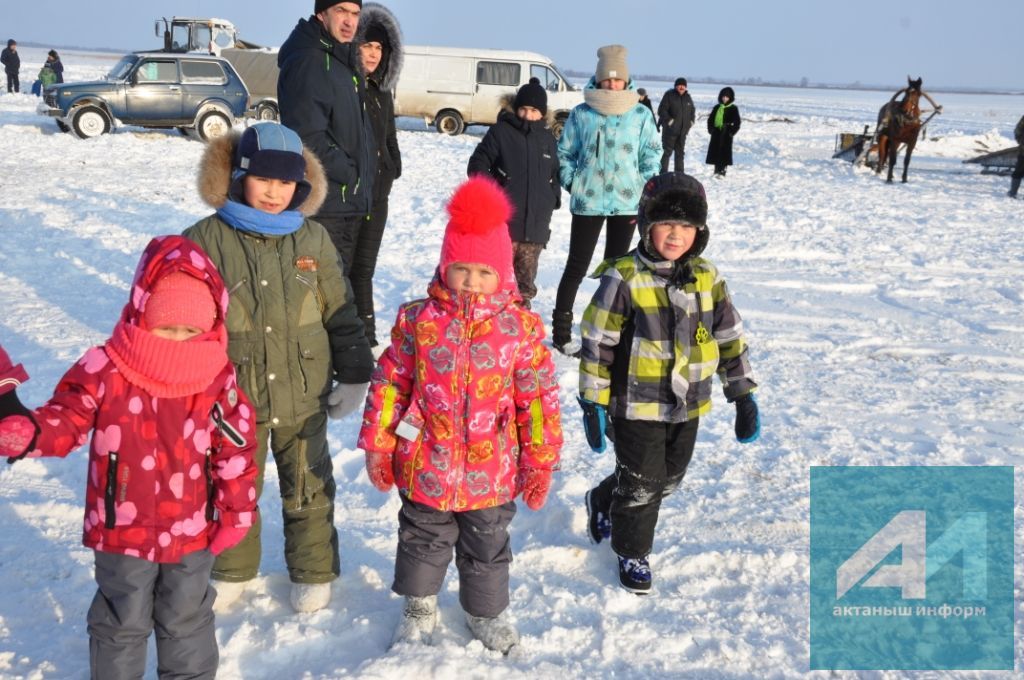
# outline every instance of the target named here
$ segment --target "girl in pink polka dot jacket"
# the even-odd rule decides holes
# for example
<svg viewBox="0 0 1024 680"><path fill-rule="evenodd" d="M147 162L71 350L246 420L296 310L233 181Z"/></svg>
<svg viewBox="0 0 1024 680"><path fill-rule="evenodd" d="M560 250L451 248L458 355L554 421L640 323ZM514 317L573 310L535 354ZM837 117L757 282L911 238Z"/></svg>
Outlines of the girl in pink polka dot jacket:
<svg viewBox="0 0 1024 680"><path fill-rule="evenodd" d="M217 270L201 248L182 236L164 236L151 241L141 258L131 289L131 297L107 343L91 349L65 374L48 403L30 412L14 397L0 401L0 454L12 458L68 455L92 437L89 452L83 543L95 551L95 577L99 587L88 613L92 678L143 677L147 639L155 627L160 671L187 677L214 678L218 660L212 607L215 596L209 578L214 556L241 541L256 518L254 411L236 383L235 371L228 358L225 325L228 294Z"/></svg>

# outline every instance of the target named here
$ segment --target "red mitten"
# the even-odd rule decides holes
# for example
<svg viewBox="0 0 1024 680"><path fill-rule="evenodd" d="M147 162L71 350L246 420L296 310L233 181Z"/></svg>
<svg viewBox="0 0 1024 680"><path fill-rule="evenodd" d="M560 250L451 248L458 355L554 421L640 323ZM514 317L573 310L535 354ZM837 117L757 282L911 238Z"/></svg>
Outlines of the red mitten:
<svg viewBox="0 0 1024 680"><path fill-rule="evenodd" d="M243 527L223 526L216 521L212 526L209 533L209 543L208 547L210 551L214 556L218 556L223 552L235 546L245 537L249 530L249 527Z"/></svg>
<svg viewBox="0 0 1024 680"><path fill-rule="evenodd" d="M544 506L550 489L552 470L525 467L520 470L522 494L524 500L529 508L536 511Z"/></svg>
<svg viewBox="0 0 1024 680"><path fill-rule="evenodd" d="M366 467L369 478L371 482L376 488L382 492L386 492L390 490L394 484L393 455L389 453L370 451L366 451Z"/></svg>
<svg viewBox="0 0 1024 680"><path fill-rule="evenodd" d="M0 455L10 457L19 457L27 452L33 442L37 432L35 424L30 417L20 415L13 415L0 420Z"/></svg>

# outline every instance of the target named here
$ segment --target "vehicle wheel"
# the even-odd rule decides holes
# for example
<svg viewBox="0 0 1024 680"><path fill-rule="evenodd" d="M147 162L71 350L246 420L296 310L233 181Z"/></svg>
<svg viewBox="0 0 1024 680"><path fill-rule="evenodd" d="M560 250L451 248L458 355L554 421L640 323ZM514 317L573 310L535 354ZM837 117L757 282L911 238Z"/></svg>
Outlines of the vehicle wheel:
<svg viewBox="0 0 1024 680"><path fill-rule="evenodd" d="M71 126L76 136L83 139L96 137L109 132L111 127L110 120L101 108L91 105L85 105L75 109L71 114Z"/></svg>
<svg viewBox="0 0 1024 680"><path fill-rule="evenodd" d="M279 113L278 108L273 102L262 102L256 108L256 118L261 121L279 121Z"/></svg>
<svg viewBox="0 0 1024 680"><path fill-rule="evenodd" d="M66 133L70 131L70 127L66 123L59 119L56 119L55 121L60 131Z"/></svg>
<svg viewBox="0 0 1024 680"><path fill-rule="evenodd" d="M219 111L209 111L201 116L196 127L199 138L204 141L209 141L225 135L231 130L232 126L231 122L226 115Z"/></svg>
<svg viewBox="0 0 1024 680"><path fill-rule="evenodd" d="M465 127L464 120L458 112L453 110L443 110L435 117L435 126L439 133L455 136L461 134Z"/></svg>

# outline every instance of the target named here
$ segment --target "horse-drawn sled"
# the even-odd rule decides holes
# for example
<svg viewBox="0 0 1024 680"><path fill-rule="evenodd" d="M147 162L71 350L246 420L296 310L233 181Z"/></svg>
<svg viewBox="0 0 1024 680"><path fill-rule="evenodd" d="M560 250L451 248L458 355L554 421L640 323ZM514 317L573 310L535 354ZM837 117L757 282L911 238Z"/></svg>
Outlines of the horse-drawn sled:
<svg viewBox="0 0 1024 680"><path fill-rule="evenodd" d="M980 155L970 159L964 160L963 163L982 164L982 169L981 174L1007 175L1011 174L1016 164L1020 148L1020 146L1016 146Z"/></svg>
<svg viewBox="0 0 1024 680"><path fill-rule="evenodd" d="M869 126L865 126L863 133L842 133L837 135L836 146L833 157L873 168L877 174L888 166L887 182L891 182L899 151L906 148L901 182L906 182L909 162L921 131L934 116L942 111L942 107L922 90L922 79L912 80L908 77L908 86L900 90L880 109L877 124L873 134L868 134ZM918 100L923 96L932 104L933 110L921 111ZM930 113L922 122L921 113ZM904 99L896 101L902 93Z"/></svg>

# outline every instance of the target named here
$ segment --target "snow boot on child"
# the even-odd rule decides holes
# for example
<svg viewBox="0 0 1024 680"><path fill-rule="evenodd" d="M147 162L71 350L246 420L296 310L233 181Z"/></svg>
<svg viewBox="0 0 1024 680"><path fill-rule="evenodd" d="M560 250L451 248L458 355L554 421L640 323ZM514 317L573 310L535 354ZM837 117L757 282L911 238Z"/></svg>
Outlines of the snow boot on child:
<svg viewBox="0 0 1024 680"><path fill-rule="evenodd" d="M240 581L234 582L230 581L212 580L211 584L216 592L216 598L213 607L214 613L223 613L230 609L233 604L241 597L249 582L247 581Z"/></svg>
<svg viewBox="0 0 1024 680"><path fill-rule="evenodd" d="M597 507L594 498L594 489L590 489L585 496L585 502L587 511L588 527L588 536L592 544L599 544L604 540L609 538L611 534L611 522L610 518L607 514Z"/></svg>
<svg viewBox="0 0 1024 680"><path fill-rule="evenodd" d="M508 620L504 612L496 617L477 617L466 612L466 619L469 628L474 637L482 642L485 647L503 654L508 654L512 647L518 644L520 638L518 631L513 623Z"/></svg>
<svg viewBox="0 0 1024 680"><path fill-rule="evenodd" d="M323 583L308 584L304 583L293 583L291 588L290 601L295 611L301 613L310 613L325 608L331 599L331 583Z"/></svg>
<svg viewBox="0 0 1024 680"><path fill-rule="evenodd" d="M431 644L432 636L438 620L437 595L431 595L422 597L406 596L402 619L395 633L392 645L400 643L416 643Z"/></svg>
<svg viewBox="0 0 1024 680"><path fill-rule="evenodd" d="M627 558L618 556L620 584L627 590L636 594L648 594L652 586L652 576L648 560L644 558Z"/></svg>

